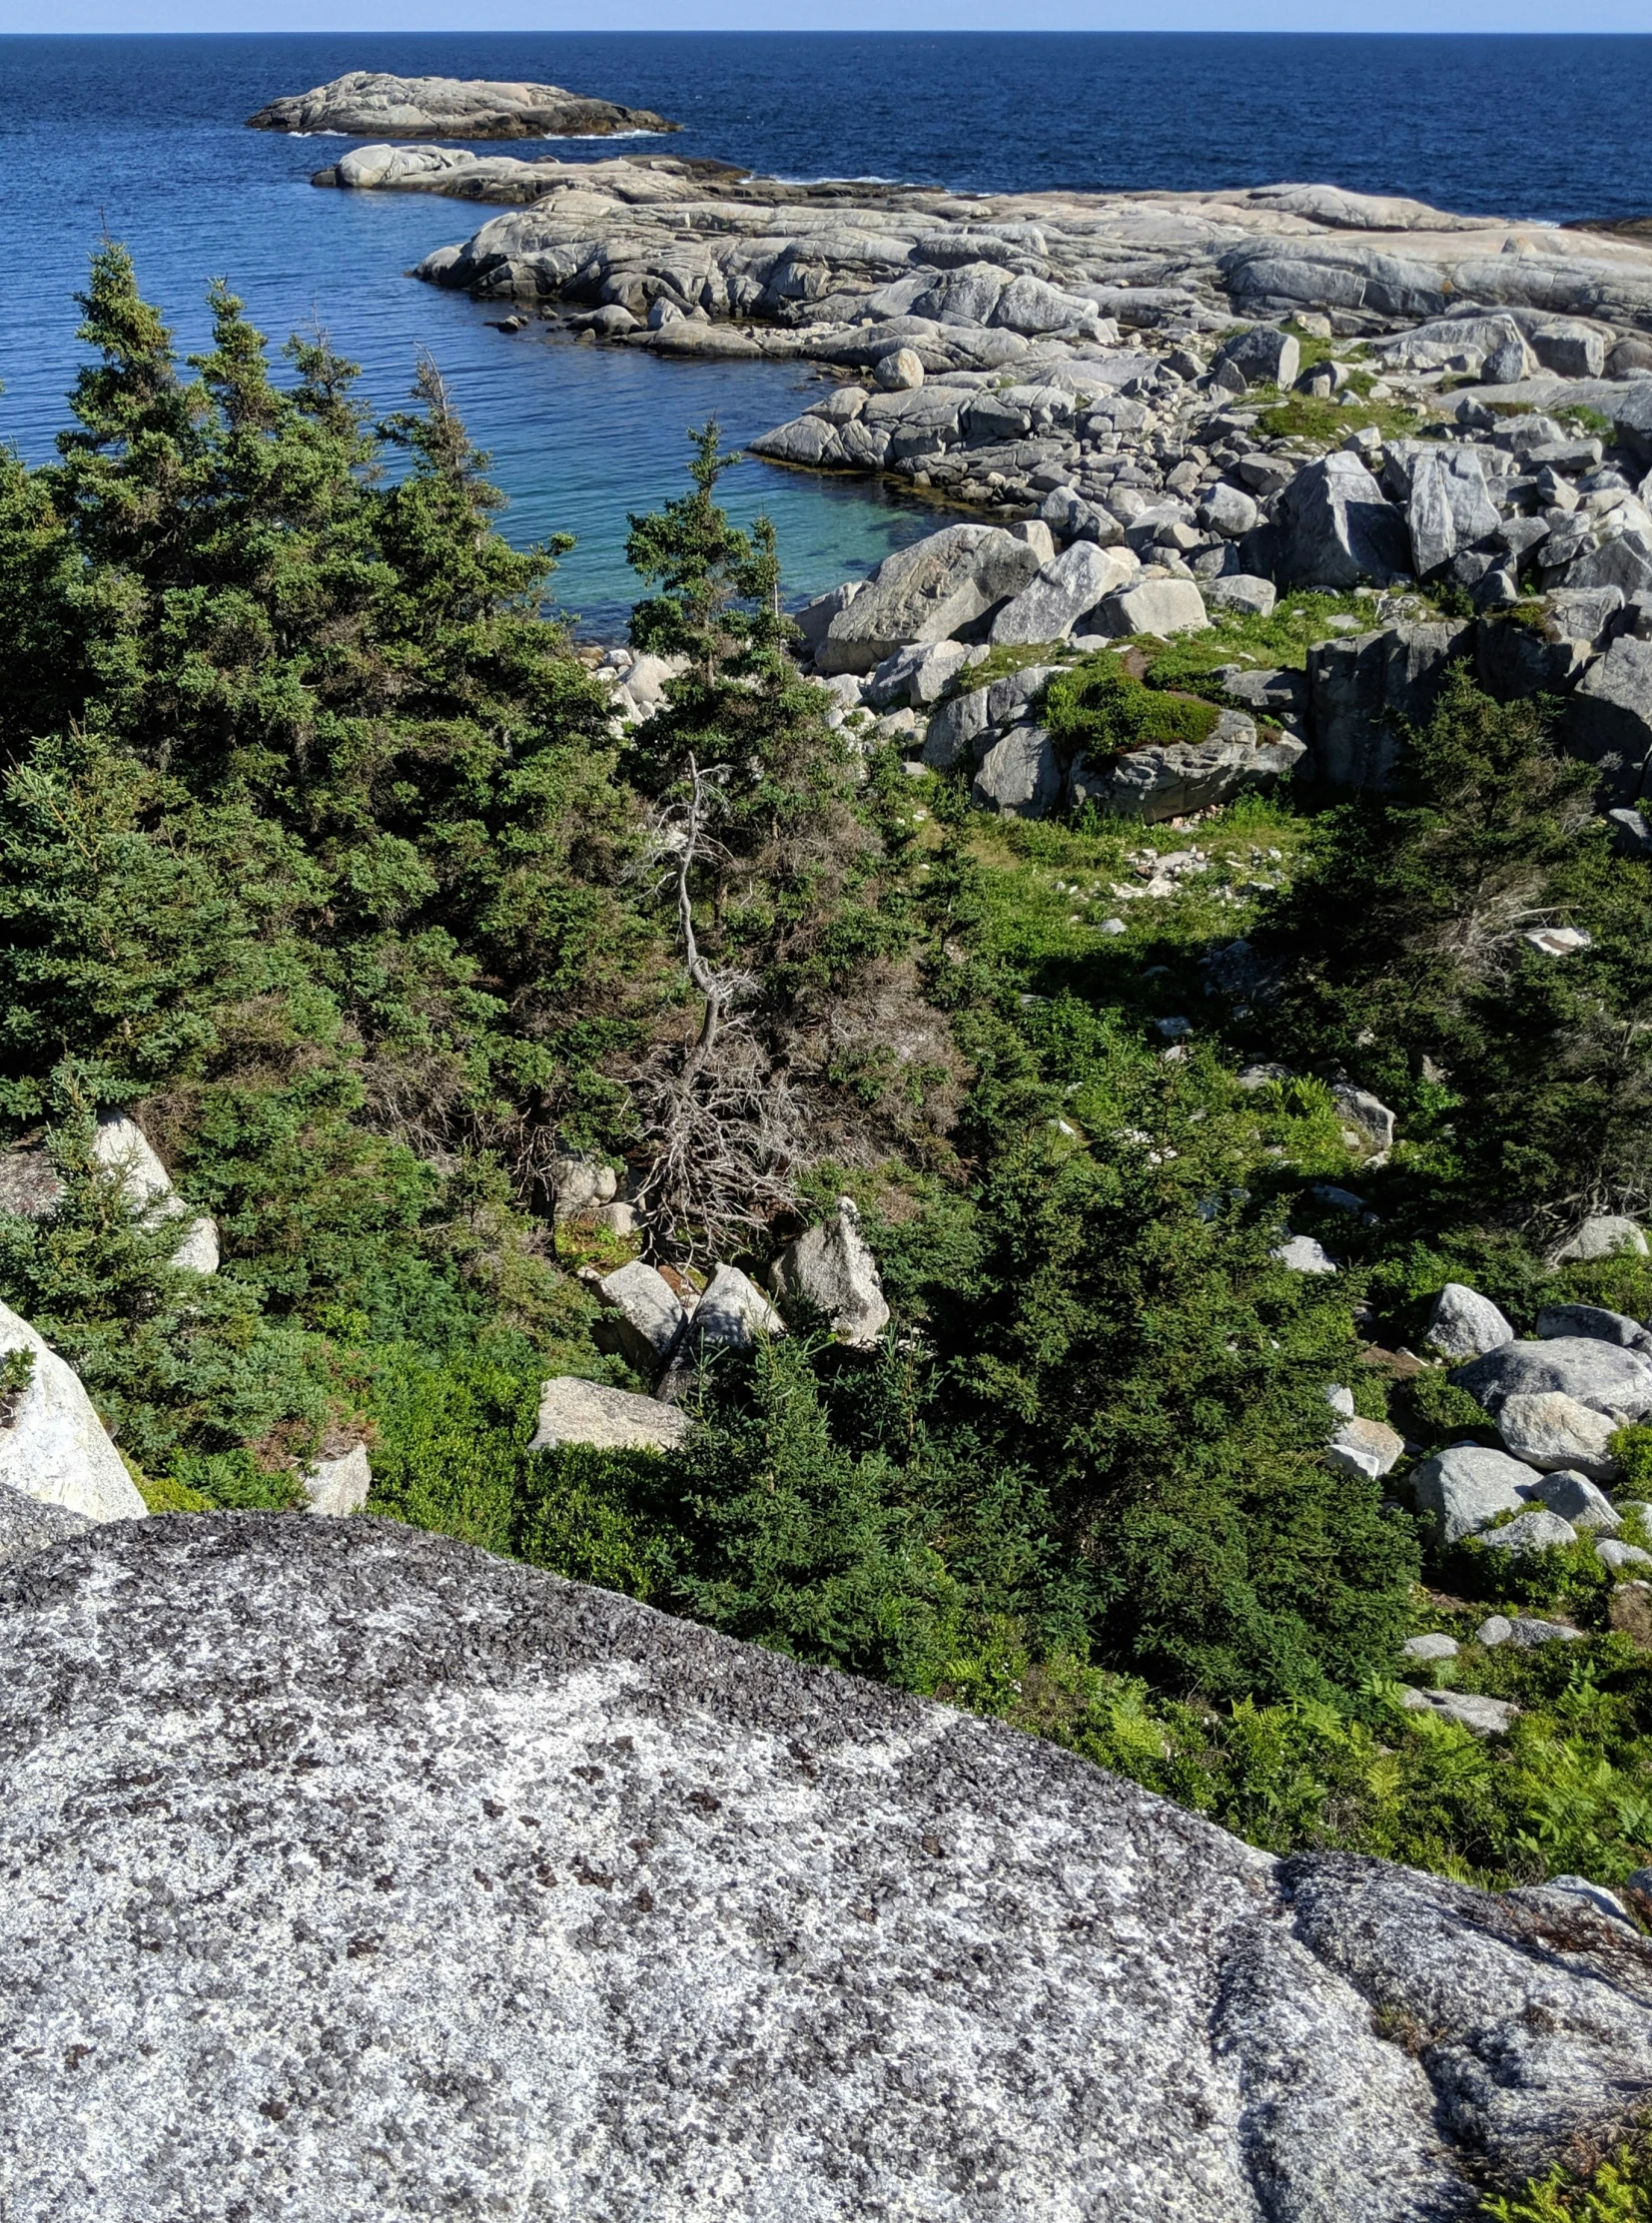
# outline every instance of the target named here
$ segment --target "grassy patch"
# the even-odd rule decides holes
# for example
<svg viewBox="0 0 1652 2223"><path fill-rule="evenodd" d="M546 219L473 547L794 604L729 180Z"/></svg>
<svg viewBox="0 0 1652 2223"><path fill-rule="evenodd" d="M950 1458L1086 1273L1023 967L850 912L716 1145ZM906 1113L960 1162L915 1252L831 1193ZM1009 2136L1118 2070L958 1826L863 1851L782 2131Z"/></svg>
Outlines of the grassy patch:
<svg viewBox="0 0 1652 2223"><path fill-rule="evenodd" d="M1220 714L1208 703L1148 686L1129 672L1114 651L1105 650L1054 676L1046 687L1043 711L1045 722L1058 745L1095 756L1112 755L1143 746L1195 743L1208 738Z"/></svg>
<svg viewBox="0 0 1652 2223"><path fill-rule="evenodd" d="M1337 443L1349 430L1373 425L1384 438L1416 436L1425 421L1423 412L1404 404L1366 399L1360 389L1370 383L1369 373L1355 372L1347 390L1360 395L1362 405L1355 410L1341 400L1291 392L1263 408L1257 428L1268 437Z"/></svg>
<svg viewBox="0 0 1652 2223"><path fill-rule="evenodd" d="M1209 628L1166 641L1144 636L1134 642L1149 658L1147 681L1153 688L1198 688L1215 668L1240 662L1260 668L1305 668L1307 649L1338 632L1356 629L1335 620L1357 619L1357 629L1366 630L1378 622L1374 598L1355 594L1296 593L1281 598L1267 616L1215 607Z"/></svg>
<svg viewBox="0 0 1652 2223"><path fill-rule="evenodd" d="M1069 640L1060 640L1044 643L999 644L993 647L982 662L961 672L955 684L957 693L971 693L1037 665L1071 661L1078 653Z"/></svg>

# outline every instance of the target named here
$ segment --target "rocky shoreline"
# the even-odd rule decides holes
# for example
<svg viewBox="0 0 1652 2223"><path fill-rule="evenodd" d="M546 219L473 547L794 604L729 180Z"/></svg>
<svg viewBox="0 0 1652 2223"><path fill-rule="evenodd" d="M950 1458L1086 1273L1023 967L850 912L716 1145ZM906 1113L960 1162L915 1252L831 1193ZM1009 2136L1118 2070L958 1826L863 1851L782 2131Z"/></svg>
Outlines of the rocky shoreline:
<svg viewBox="0 0 1652 2223"><path fill-rule="evenodd" d="M1258 779L1383 786L1392 776L1405 723L1425 714L1448 667L1467 657L1494 694L1567 694L1571 745L1600 766L1603 806L1634 812L1652 750L1652 248L1635 230L1565 232L1473 218L1319 185L1213 194L963 196L853 181L796 186L669 158L572 165L387 145L356 150L316 182L516 204L418 265L417 277L512 309L506 330L546 317L593 341L689 357L786 357L819 367L822 398L750 446L777 464L890 477L968 515L804 610L806 652L856 728L905 749L914 768L965 774L983 806L1029 816L1087 801L1155 820L1213 807ZM1050 675L1076 655L1269 615L1279 597L1307 592L1369 598L1290 670L1239 648L1220 691L1220 721L1202 736L1089 764L1051 738L1042 711Z"/></svg>

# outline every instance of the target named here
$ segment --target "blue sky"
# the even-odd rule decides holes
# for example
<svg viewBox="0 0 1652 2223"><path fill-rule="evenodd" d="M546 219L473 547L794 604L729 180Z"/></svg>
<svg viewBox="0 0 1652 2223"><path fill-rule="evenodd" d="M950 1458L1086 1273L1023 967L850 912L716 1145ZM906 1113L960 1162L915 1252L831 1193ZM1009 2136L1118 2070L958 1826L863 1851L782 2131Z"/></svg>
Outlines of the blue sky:
<svg viewBox="0 0 1652 2223"><path fill-rule="evenodd" d="M562 0L0 0L0 32L465 31L832 30L846 31L1015 30L1553 32L1652 32L1652 0L1579 0L1563 9L1550 0L607 0L571 5Z"/></svg>

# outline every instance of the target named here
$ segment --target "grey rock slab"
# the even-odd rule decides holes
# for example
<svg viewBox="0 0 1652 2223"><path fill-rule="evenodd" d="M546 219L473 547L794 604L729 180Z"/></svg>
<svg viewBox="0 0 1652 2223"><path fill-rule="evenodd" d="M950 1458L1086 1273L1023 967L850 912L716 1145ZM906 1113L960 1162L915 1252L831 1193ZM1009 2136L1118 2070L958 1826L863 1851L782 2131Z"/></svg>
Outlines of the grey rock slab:
<svg viewBox="0 0 1652 2223"><path fill-rule="evenodd" d="M971 790L974 803L1008 817L1041 818L1060 806L1066 785L1058 753L1048 731L1037 724L1014 725L984 753Z"/></svg>
<svg viewBox="0 0 1652 2223"><path fill-rule="evenodd" d="M1394 782L1405 729L1427 722L1451 660L1469 651L1473 635L1468 624L1432 620L1396 625L1321 643L1308 650L1307 670L1312 710L1313 760L1316 777L1332 786L1385 789Z"/></svg>
<svg viewBox="0 0 1652 2223"><path fill-rule="evenodd" d="M826 1317L839 1341L862 1348L874 1347L891 1317L874 1256L861 1231L859 1213L851 1197L841 1197L832 1219L807 1230L780 1254L773 1271L774 1286L781 1296L801 1298Z"/></svg>
<svg viewBox="0 0 1652 2223"><path fill-rule="evenodd" d="M1565 1338L1511 1342L1454 1369L1449 1379L1466 1390L1495 1418L1508 1398L1557 1391L1594 1410L1638 1420L1652 1409L1652 1362L1640 1354L1591 1338Z"/></svg>
<svg viewBox="0 0 1652 2223"><path fill-rule="evenodd" d="M1396 1115L1371 1093L1353 1084L1335 1084L1329 1092L1346 1135L1354 1136L1354 1144L1368 1155L1381 1155L1391 1148L1396 1134Z"/></svg>
<svg viewBox="0 0 1652 2223"><path fill-rule="evenodd" d="M0 1565L18 1561L84 1532L94 1525L87 1516L59 1505L45 1504L7 1485L0 1485Z"/></svg>
<svg viewBox="0 0 1652 2223"><path fill-rule="evenodd" d="M1183 2223L1257 2223L1257 2184L1288 2223L1467 2223L1484 2177L1529 2175L1573 2139L1603 2133L1652 2086L1652 1954L1624 1930L1344 1854L1273 1859L1051 1744L896 1693L811 1670L634 1605L392 1523L210 1516L101 1530L11 1570L0 1636L0 1853L15 1881L0 1903L0 1973L15 2061L0 2099L12 2207L99 2223L159 2223L212 2202L253 2222L408 2223L454 2204L520 2223L551 2212L711 2223L846 2223L874 2213L929 2223L1119 2214ZM1421 2026L1432 2040L1419 2057L1381 2031Z"/></svg>
<svg viewBox="0 0 1652 2223"><path fill-rule="evenodd" d="M1567 1547L1578 1540L1578 1531L1568 1520L1543 1506L1522 1513L1504 1525L1487 1530L1479 1538L1485 1548L1516 1558L1529 1557L1549 1550Z"/></svg>
<svg viewBox="0 0 1652 2223"><path fill-rule="evenodd" d="M678 1447L685 1439L691 1426L688 1417L670 1404L567 1375L549 1380L542 1386L535 1433L528 1450L553 1450L568 1445L585 1445L600 1449L664 1451Z"/></svg>
<svg viewBox="0 0 1652 2223"><path fill-rule="evenodd" d="M796 613L794 619L810 652L818 650L834 619L842 613L864 586L864 581L857 579L846 582L811 600Z"/></svg>
<svg viewBox="0 0 1652 2223"><path fill-rule="evenodd" d="M97 1522L142 1518L148 1510L74 1369L22 1318L0 1303L0 1353L23 1350L32 1356L32 1373L26 1386L0 1399L0 1484L46 1505L59 1506Z"/></svg>
<svg viewBox="0 0 1652 2223"><path fill-rule="evenodd" d="M761 1337L785 1333L782 1318L754 1282L738 1268L726 1263L719 1263L693 1309L687 1339L697 1351L720 1348L751 1349Z"/></svg>
<svg viewBox="0 0 1652 2223"><path fill-rule="evenodd" d="M1605 795L1620 804L1631 804L1646 791L1647 766L1652 754L1652 642L1622 634L1582 675L1566 708L1565 729L1567 748L1599 767Z"/></svg>
<svg viewBox="0 0 1652 2223"><path fill-rule="evenodd" d="M1448 1357L1460 1360L1473 1358L1515 1340L1511 1324L1492 1301L1464 1284L1446 1283L1436 1296L1424 1334L1427 1343Z"/></svg>
<svg viewBox="0 0 1652 2223"><path fill-rule="evenodd" d="M1535 1649L1551 1643L1567 1643L1585 1641L1585 1632L1572 1626L1537 1617L1524 1615L1515 1617L1507 1623L1507 1635L1502 1639L1518 1649Z"/></svg>
<svg viewBox="0 0 1652 2223"><path fill-rule="evenodd" d="M1596 1555L1606 1567L1615 1572L1627 1567L1652 1567L1652 1554L1642 1548L1608 1537L1601 1537L1596 1542Z"/></svg>
<svg viewBox="0 0 1652 2223"><path fill-rule="evenodd" d="M1043 565L1034 579L996 613L989 636L993 644L1032 644L1063 639L1107 596L1127 584L1140 569L1136 558L1123 549L1107 549L1082 538Z"/></svg>
<svg viewBox="0 0 1652 2223"><path fill-rule="evenodd" d="M1528 1504L1539 1478L1535 1471L1501 1452L1485 1446L1457 1444L1417 1464L1410 1477L1418 1517L1433 1526L1440 1542L1448 1545L1484 1528L1503 1513L1520 1513Z"/></svg>
<svg viewBox="0 0 1652 2223"><path fill-rule="evenodd" d="M614 1325L623 1354L646 1375L668 1365L683 1335L688 1316L676 1292L658 1271L641 1260L633 1260L600 1278L595 1285L600 1301L614 1316Z"/></svg>
<svg viewBox="0 0 1652 2223"><path fill-rule="evenodd" d="M1423 1662L1441 1661L1457 1657L1459 1650L1458 1642L1443 1633L1429 1633L1415 1636L1405 1641L1400 1648L1401 1657L1408 1660Z"/></svg>
<svg viewBox="0 0 1652 2223"><path fill-rule="evenodd" d="M845 459L835 426L817 414L805 414L762 433L749 442L750 451L768 460L805 467L819 467Z"/></svg>
<svg viewBox="0 0 1652 2223"><path fill-rule="evenodd" d="M1528 343L1540 366L1560 376L1598 378L1603 374L1607 351L1611 344L1609 329L1574 320L1558 320L1537 327L1528 334Z"/></svg>
<svg viewBox="0 0 1652 2223"><path fill-rule="evenodd" d="M1227 538L1239 538L1258 523L1259 510L1253 497L1241 489L1225 482L1219 482L1209 488L1199 506L1198 517L1201 524Z"/></svg>
<svg viewBox="0 0 1652 2223"><path fill-rule="evenodd" d="M1584 1220L1573 1235L1554 1251L1555 1262L1592 1261L1623 1255L1648 1255L1647 1238L1636 1222L1625 1215L1599 1214Z"/></svg>
<svg viewBox="0 0 1652 2223"><path fill-rule="evenodd" d="M1621 1468L1609 1446L1617 1424L1614 1419L1559 1391L1509 1395L1502 1400L1496 1416L1499 1434L1511 1455L1544 1472L1575 1472L1598 1482L1614 1480Z"/></svg>
<svg viewBox="0 0 1652 2223"><path fill-rule="evenodd" d="M357 1444L341 1455L317 1459L303 1473L302 1484L310 1512L327 1517L346 1517L362 1511L367 1504L372 1484L370 1457L366 1444Z"/></svg>
<svg viewBox="0 0 1652 2223"><path fill-rule="evenodd" d="M1265 384L1286 388L1296 380L1300 362L1299 345L1293 336L1271 327L1257 326L1225 342L1212 361L1216 371L1228 366L1239 372L1242 387Z"/></svg>
<svg viewBox="0 0 1652 2223"><path fill-rule="evenodd" d="M1621 1525L1621 1517L1594 1479L1578 1469L1545 1471L1532 1494L1535 1499L1579 1528L1607 1534L1614 1533Z"/></svg>
<svg viewBox="0 0 1652 2223"><path fill-rule="evenodd" d="M870 672L896 649L912 642L933 642L952 637L1027 586L1041 567L1038 553L1028 543L999 528L972 523L951 526L887 557L854 601L832 621L816 652L816 664L823 672Z"/></svg>
<svg viewBox="0 0 1652 2223"><path fill-rule="evenodd" d="M1410 550L1405 518L1385 497L1377 482L1356 455L1339 451L1301 468L1280 496L1275 517L1281 535L1278 581L1289 586L1350 587L1364 583L1385 585L1408 573Z"/></svg>
<svg viewBox="0 0 1652 2223"><path fill-rule="evenodd" d="M177 1192L166 1167L136 1122L126 1113L108 1110L99 1116L93 1140L93 1155L99 1165L119 1179L124 1201L148 1228L167 1221L188 1218L189 1223L169 1262L178 1267L202 1273L215 1273L221 1260L217 1224L205 1215L191 1215L189 1206Z"/></svg>
<svg viewBox="0 0 1652 2223"><path fill-rule="evenodd" d="M932 644L915 643L903 648L880 664L866 684L865 699L872 708L883 709L902 702L925 708L939 701L954 678L967 666L971 651L962 643L945 641Z"/></svg>
<svg viewBox="0 0 1652 2223"><path fill-rule="evenodd" d="M1504 1735L1520 1711L1517 1705L1478 1694L1445 1690L1425 1690L1410 1688L1403 1692L1401 1702L1408 1710L1429 1713L1477 1736Z"/></svg>
<svg viewBox="0 0 1652 2223"><path fill-rule="evenodd" d="M1284 736L1258 744L1252 724L1239 713L1229 713L1235 723L1201 744L1168 744L1098 760L1081 757L1074 764L1068 785L1072 802L1095 801L1120 816L1157 824L1216 806L1250 788L1270 788L1292 776L1306 752L1304 744Z"/></svg>
<svg viewBox="0 0 1652 2223"><path fill-rule="evenodd" d="M1427 577L1443 569L1455 554L1497 530L1500 514L1488 495L1484 470L1478 455L1468 448L1450 447L1419 455L1411 472L1407 517L1412 553L1412 568L1418 577Z"/></svg>
<svg viewBox="0 0 1652 2223"><path fill-rule="evenodd" d="M1404 1454L1404 1439L1395 1430L1378 1421L1356 1417L1346 1420L1334 1431L1326 1452L1327 1460L1333 1467L1371 1479L1377 1479L1389 1473Z"/></svg>
<svg viewBox="0 0 1652 2223"><path fill-rule="evenodd" d="M1191 579L1149 578L1110 596L1092 613L1091 624L1096 633L1114 638L1142 634L1163 638L1208 627L1210 621L1199 587Z"/></svg>
<svg viewBox="0 0 1652 2223"><path fill-rule="evenodd" d="M1272 613L1278 593L1270 580L1240 571L1218 575L1206 581L1202 590L1209 605L1263 617Z"/></svg>
<svg viewBox="0 0 1652 2223"><path fill-rule="evenodd" d="M1652 1330L1630 1317L1607 1308L1578 1303L1567 1303L1542 1307L1537 1317L1537 1334L1540 1339L1580 1337L1597 1339L1652 1356Z"/></svg>
<svg viewBox="0 0 1652 2223"><path fill-rule="evenodd" d="M1338 1270L1336 1262L1316 1239L1305 1235L1293 1235L1288 1237L1270 1251L1270 1256L1289 1270L1308 1275L1332 1275Z"/></svg>
<svg viewBox="0 0 1652 2223"><path fill-rule="evenodd" d="M942 703L933 713L928 722L922 754L924 764L934 770L949 770L974 760L980 744L989 731L988 689L975 687Z"/></svg>

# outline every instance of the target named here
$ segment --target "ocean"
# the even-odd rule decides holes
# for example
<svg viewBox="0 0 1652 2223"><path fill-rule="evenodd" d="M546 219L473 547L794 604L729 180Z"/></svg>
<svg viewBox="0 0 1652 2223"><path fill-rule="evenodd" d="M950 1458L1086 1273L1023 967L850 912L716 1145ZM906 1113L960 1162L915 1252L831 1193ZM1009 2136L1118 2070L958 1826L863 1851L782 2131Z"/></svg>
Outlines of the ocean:
<svg viewBox="0 0 1652 2223"><path fill-rule="evenodd" d="M618 143L721 158L788 177L879 176L973 190L1201 188L1310 178L1532 221L1652 213L1652 37L1408 37L1198 35L582 36L529 34L0 38L0 196L13 275L0 296L0 433L33 461L49 457L78 362L74 295L99 237L123 239L186 352L206 341L206 282L226 277L273 341L319 323L364 370L364 391L384 411L403 404L419 348L431 351L509 502L503 528L523 542L560 530L576 535L556 581L561 602L593 635L615 632L633 591L623 558L625 516L682 487L688 428L714 413L734 445L805 406L812 379L795 365L674 363L489 329L490 312L405 275L431 247L466 236L487 213L441 199L317 192L307 181L345 143L246 131L245 118L265 102L356 69L548 81L671 115L687 128L669 139ZM773 515L794 599L862 570L933 524L933 512L854 483L812 479L746 460L724 485L736 516ZM600 159L612 147L562 142L563 159Z"/></svg>

